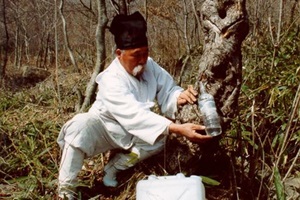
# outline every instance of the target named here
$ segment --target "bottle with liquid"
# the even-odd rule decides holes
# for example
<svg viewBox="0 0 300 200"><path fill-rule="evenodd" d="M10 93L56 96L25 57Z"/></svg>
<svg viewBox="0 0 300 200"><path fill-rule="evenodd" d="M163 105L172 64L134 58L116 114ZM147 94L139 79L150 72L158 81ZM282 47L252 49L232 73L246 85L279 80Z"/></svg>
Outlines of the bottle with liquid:
<svg viewBox="0 0 300 200"><path fill-rule="evenodd" d="M221 126L220 123L220 118L217 112L215 103L214 98L211 94L207 93L204 86L202 82L201 81L199 82L200 88L200 94L198 98L198 103L199 109L203 119L204 126L206 127L205 132L206 130L206 134L213 136L217 136L221 134L222 132Z"/></svg>

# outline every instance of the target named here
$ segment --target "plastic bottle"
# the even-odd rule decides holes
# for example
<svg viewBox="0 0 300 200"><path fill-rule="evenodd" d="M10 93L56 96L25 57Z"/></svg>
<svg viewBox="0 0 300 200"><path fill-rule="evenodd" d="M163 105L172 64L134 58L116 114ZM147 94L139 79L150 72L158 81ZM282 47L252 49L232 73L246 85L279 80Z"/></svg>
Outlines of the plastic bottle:
<svg viewBox="0 0 300 200"><path fill-rule="evenodd" d="M203 118L204 126L206 126L206 134L213 136L217 136L221 134L222 132L221 126L220 123L220 118L217 112L215 103L214 98L211 94L207 93L204 86L202 82L199 82L200 88L200 95L198 99L198 104L200 112L201 113Z"/></svg>

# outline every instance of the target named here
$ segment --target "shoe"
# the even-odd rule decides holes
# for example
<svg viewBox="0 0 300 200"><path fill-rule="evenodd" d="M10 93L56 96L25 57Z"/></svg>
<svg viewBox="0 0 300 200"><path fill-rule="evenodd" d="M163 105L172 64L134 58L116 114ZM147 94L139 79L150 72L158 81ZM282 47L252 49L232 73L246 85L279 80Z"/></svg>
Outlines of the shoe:
<svg viewBox="0 0 300 200"><path fill-rule="evenodd" d="M117 187L118 183L116 179L116 176L119 171L120 170L116 169L113 165L108 165L104 167L104 172L105 174L103 178L103 184L108 187Z"/></svg>
<svg viewBox="0 0 300 200"><path fill-rule="evenodd" d="M58 195L59 199L64 200L75 200L76 198L76 194L77 196L76 190L73 188L65 187L61 187L63 188L59 188Z"/></svg>

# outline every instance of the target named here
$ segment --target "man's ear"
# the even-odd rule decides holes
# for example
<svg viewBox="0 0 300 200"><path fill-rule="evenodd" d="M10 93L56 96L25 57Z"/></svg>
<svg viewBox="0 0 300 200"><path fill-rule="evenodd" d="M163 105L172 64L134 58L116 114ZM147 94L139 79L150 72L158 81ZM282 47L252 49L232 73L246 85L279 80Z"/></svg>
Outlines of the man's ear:
<svg viewBox="0 0 300 200"><path fill-rule="evenodd" d="M116 49L116 51L115 51L117 56L119 57L120 55L121 57L122 51L121 49Z"/></svg>

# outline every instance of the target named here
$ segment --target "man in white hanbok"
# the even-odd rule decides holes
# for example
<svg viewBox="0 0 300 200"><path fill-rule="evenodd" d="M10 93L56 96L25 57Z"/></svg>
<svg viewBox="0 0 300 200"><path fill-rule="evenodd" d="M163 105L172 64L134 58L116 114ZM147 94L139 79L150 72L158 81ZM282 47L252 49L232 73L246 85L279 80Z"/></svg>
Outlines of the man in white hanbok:
<svg viewBox="0 0 300 200"><path fill-rule="evenodd" d="M204 126L190 123L182 124L176 124L171 120L175 118L177 106L187 103L194 103L196 100L197 92L191 87L185 90L176 85L172 77L161 67L149 57L148 41L146 35L146 22L140 13L136 12L131 15L117 15L113 20L110 27L110 31L114 35L117 48L116 51L116 57L108 67L96 77L96 81L98 85L98 93L95 101L87 113L81 113L76 115L63 126L57 140L59 145L63 151L59 171L58 184L59 196L74 200L74 192L76 188L77 180L77 176L83 165L84 159L114 149L121 149L128 150L129 154L121 153L117 154L104 168L105 175L102 179L105 186L116 187L118 183L116 179L116 175L120 170L124 170L149 157L160 152L163 148L165 138L168 134L173 133L183 136L193 141L198 142L209 140L212 136L202 135L196 132L204 129ZM163 116L151 111L156 101L159 106Z"/></svg>

